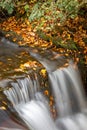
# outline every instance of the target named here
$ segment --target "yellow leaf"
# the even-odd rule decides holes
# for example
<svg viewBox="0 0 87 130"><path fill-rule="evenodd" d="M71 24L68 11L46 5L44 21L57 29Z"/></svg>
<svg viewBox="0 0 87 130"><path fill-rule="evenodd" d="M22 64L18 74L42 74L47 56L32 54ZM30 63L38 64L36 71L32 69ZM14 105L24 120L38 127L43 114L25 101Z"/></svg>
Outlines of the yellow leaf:
<svg viewBox="0 0 87 130"><path fill-rule="evenodd" d="M41 75L45 77L46 75L46 69L42 69L40 72Z"/></svg>

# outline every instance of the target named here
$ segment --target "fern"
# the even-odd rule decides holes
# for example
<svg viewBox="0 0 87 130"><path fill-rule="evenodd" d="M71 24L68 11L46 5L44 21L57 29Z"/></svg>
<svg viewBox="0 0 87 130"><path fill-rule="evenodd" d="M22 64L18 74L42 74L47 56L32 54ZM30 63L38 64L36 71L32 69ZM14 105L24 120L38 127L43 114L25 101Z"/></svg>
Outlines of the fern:
<svg viewBox="0 0 87 130"><path fill-rule="evenodd" d="M29 20L32 21L36 19L38 19L42 17L43 15L44 17L44 11L40 9L40 4L38 3L36 3L32 10L32 12L29 17Z"/></svg>
<svg viewBox="0 0 87 130"><path fill-rule="evenodd" d="M7 14L12 14L12 13L14 9L14 5L12 1L13 0L3 0L0 2L0 6L3 10L4 9L9 13Z"/></svg>

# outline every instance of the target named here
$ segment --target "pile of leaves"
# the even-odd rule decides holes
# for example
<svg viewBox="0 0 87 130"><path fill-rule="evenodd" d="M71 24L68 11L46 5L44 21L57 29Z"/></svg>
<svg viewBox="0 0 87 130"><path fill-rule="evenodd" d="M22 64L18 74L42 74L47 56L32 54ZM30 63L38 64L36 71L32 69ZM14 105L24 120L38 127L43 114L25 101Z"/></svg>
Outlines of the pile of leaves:
<svg viewBox="0 0 87 130"><path fill-rule="evenodd" d="M77 64L79 63L85 67L81 67L86 69L83 71L86 72L87 62L87 23L86 19L87 13L87 7L83 6L82 8L78 8L82 5L85 5L82 3L87 3L85 2L87 1L83 0L80 2L80 0L72 1L74 0L64 0L66 1L60 0L55 1L51 0L46 1L36 0L32 0L28 1L24 0L20 1L16 0L14 2L12 6L9 4L10 5L12 9L8 8L7 4L10 2L13 2L12 0L10 0L6 3L7 0L4 0L0 2L0 10L3 6L4 9L6 6L8 13L10 13L15 12L15 14L17 15L6 18L3 22L0 23L0 29L5 35L5 37L12 41L17 43L21 46L25 46L38 47L44 49L50 49L50 48L59 53L61 53L67 57L69 57L74 60ZM16 13L14 10L15 7L16 11Z"/></svg>
<svg viewBox="0 0 87 130"><path fill-rule="evenodd" d="M62 53L63 53L68 56L72 54L72 57L74 57L74 59L79 61L79 60L85 64L87 64L87 54L86 56L87 50L87 42L86 25L87 27L86 19L82 17L77 17L73 20L70 19L65 22L67 23L63 26L55 26L54 30L50 31L44 30L46 29L36 31L36 25L35 28L32 28L32 24L30 23L28 19L25 19L25 21L21 19L19 19L17 20L15 16L9 18L2 23L0 24L0 28L1 28L4 33L5 31L5 36L14 42L18 43L20 45L27 45L33 47L38 47L47 49L50 48L54 48ZM36 23L38 24L37 21Z"/></svg>

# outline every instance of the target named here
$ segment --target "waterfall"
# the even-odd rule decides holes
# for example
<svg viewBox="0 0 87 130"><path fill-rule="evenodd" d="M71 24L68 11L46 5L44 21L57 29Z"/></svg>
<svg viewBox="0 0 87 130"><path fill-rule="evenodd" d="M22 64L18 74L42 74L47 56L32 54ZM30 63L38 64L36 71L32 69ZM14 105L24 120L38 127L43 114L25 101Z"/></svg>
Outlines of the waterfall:
<svg viewBox="0 0 87 130"><path fill-rule="evenodd" d="M8 96L6 97L12 102L13 106L14 106L21 103L25 103L29 101L30 101L30 100L35 98L35 93L38 92L39 88L39 84L36 76L36 79L32 79L32 81L29 75L27 76L29 77L18 79L15 81L10 83L12 87L11 87L8 89L4 90L4 94Z"/></svg>
<svg viewBox="0 0 87 130"><path fill-rule="evenodd" d="M86 103L85 96L82 83L81 80L77 66L71 61L69 61L59 54L55 53L57 52L52 51L50 55L50 51L43 52L41 56L39 53L41 52L34 50L31 51L30 52L31 56L32 56L38 60L39 62L43 64L43 65L46 69L48 73L48 75L50 86L52 89L53 94L55 99L56 108L57 110L58 116L63 117L63 116L67 116L74 113L83 111L86 107ZM48 57L46 59L45 53L47 52L50 56L46 56Z"/></svg>
<svg viewBox="0 0 87 130"><path fill-rule="evenodd" d="M86 125L87 120L87 116L86 115L82 113L77 113L79 114L76 114L72 116L65 117L61 119L61 118L56 121L56 126L62 130L68 130L72 129L77 130L87 130L87 123Z"/></svg>
<svg viewBox="0 0 87 130"><path fill-rule="evenodd" d="M38 101L32 100L32 101L22 106L22 104L18 106L16 107L18 107L17 110L20 116L28 126L31 130L49 130L47 129L52 130L58 130L52 118L48 108L47 105L40 101ZM20 108L21 106L21 110Z"/></svg>
<svg viewBox="0 0 87 130"><path fill-rule="evenodd" d="M36 79L31 79L28 75L28 77L22 79L18 79L15 81L10 83L12 87L8 88L10 89L4 90L4 93L7 97L12 103L14 107L14 108L18 114L28 127L29 129L34 130L45 130L43 129L48 130L48 129L53 130L58 130L52 118L52 116L49 109L48 102L41 92L40 93L39 89L40 91L39 84L37 77Z"/></svg>
<svg viewBox="0 0 87 130"><path fill-rule="evenodd" d="M56 106L58 113L58 114L60 117L65 116L67 116L71 114L75 114L74 113L83 111L86 107L86 103L85 98L83 93L84 93L82 88L82 84L80 78L79 74L78 76L78 71L76 67L75 69L73 64L71 64L66 68L61 69L61 68L53 72L49 73L49 81L53 91L55 100Z"/></svg>
<svg viewBox="0 0 87 130"><path fill-rule="evenodd" d="M50 111L49 105L47 100L45 96L40 92L40 87L41 87L39 83L38 78L32 78L32 79L28 76L22 79L18 79L10 83L12 87L6 90L4 90L4 93L7 97L12 103L15 110L18 114L19 116L24 122L27 126L29 130L68 130L72 129L77 130L87 130L87 124L86 126L87 121L86 102L84 93L83 88L79 74L77 66L70 62L64 59L64 62L62 57L53 52L52 55L55 57L50 57L46 59L42 56L37 53L33 53L29 53L40 62L41 62L46 69L47 69L49 81L49 86L51 87L53 96L54 97L55 105L57 113L56 119L53 119L52 114ZM50 59L50 58L51 58L51 62Z"/></svg>

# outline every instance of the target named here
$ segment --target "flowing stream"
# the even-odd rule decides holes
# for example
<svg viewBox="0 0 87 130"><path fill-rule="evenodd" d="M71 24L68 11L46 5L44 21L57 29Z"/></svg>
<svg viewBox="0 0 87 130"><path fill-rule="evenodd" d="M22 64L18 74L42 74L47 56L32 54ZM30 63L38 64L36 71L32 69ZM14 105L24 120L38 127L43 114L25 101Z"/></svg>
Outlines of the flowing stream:
<svg viewBox="0 0 87 130"><path fill-rule="evenodd" d="M54 119L50 110L49 104L47 99L43 94L41 91L41 87L38 78L38 77L35 73L35 77L31 78L29 75L25 77L14 80L9 81L10 86L8 89L4 89L3 93L12 104L14 110L23 123L26 125L26 128L13 127L11 128L5 127L3 124L0 128L0 130L28 130L72 130L70 129L77 130L87 130L87 125L86 98L84 92L83 87L79 73L78 69L76 65L70 61L64 59L64 57L54 52L49 51L49 54L47 58L45 58L44 54L46 55L46 52L43 54L44 50L40 55L37 50L32 50L28 52L30 53L30 55L39 61L46 69L48 74L49 86L51 88L54 99L56 112L56 118ZM0 115L6 115L1 111L0 111Z"/></svg>

